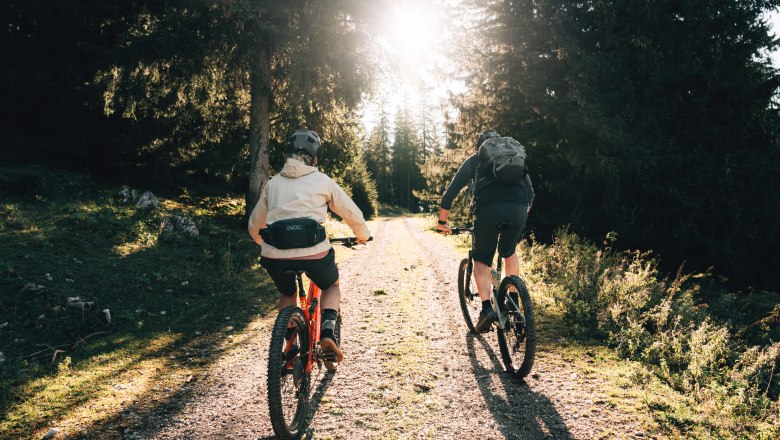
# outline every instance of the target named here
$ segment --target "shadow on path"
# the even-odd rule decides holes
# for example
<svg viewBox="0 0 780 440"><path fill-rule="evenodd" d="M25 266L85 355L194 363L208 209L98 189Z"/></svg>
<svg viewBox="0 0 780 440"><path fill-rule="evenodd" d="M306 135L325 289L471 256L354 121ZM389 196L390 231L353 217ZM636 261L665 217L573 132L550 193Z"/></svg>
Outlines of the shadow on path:
<svg viewBox="0 0 780 440"><path fill-rule="evenodd" d="M510 439L541 439L552 438L566 440L573 439L572 435L552 402L545 396L531 390L523 380L516 379L506 372L502 363L491 346L482 335L475 335L468 332L466 339L470 362L480 390L488 407L505 438ZM481 347L486 352L490 359L492 368L486 368L482 366L477 358L475 351L476 347ZM505 397L491 389L491 382L494 377L498 377L505 393Z"/></svg>
<svg viewBox="0 0 780 440"><path fill-rule="evenodd" d="M308 416L307 415L305 434L301 437L308 438L314 438L316 431L311 426L315 419L322 400L330 385L335 374L335 372L326 371L319 383L316 389L310 398Z"/></svg>

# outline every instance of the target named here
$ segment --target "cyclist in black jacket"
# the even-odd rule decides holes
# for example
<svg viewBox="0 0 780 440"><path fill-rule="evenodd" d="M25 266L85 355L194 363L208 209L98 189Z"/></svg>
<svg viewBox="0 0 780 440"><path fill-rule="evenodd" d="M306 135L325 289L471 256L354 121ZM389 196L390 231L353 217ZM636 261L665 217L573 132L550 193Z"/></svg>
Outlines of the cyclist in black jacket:
<svg viewBox="0 0 780 440"><path fill-rule="evenodd" d="M473 257L475 262L473 273L482 304L482 310L475 328L479 332L490 331L490 326L496 317L490 304L491 280L490 270L497 245L500 257L505 258L505 270L507 275L519 275L519 258L516 252L516 246L521 237L535 195L530 177L526 174L524 182L519 184L508 184L499 182L487 176L480 176L474 184L474 244ZM452 229L446 224L453 201L462 188L475 178L482 165L477 152L464 161L443 195L439 212L438 230L447 235ZM487 130L479 135L476 146L477 150L488 139L501 136L494 130ZM511 222L511 226L504 227L500 243L498 239L498 224Z"/></svg>

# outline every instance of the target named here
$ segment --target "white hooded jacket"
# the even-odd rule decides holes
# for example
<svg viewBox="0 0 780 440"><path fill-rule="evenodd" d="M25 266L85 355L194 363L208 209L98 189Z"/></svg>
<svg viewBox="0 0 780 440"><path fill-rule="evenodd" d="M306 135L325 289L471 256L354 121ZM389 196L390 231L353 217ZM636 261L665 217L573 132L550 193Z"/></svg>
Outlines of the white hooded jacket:
<svg viewBox="0 0 780 440"><path fill-rule="evenodd" d="M350 227L358 239L366 240L370 237L370 233L360 210L344 191L330 178L313 167L294 159L288 158L281 172L270 180L263 189L258 202L254 208L250 217L248 227L249 233L256 242L261 245L261 255L268 258L285 259L310 256L326 251L332 247L327 239L313 247L290 249L278 249L262 241L259 231L275 221L293 218L310 218L322 223L326 220L328 208L342 218Z"/></svg>

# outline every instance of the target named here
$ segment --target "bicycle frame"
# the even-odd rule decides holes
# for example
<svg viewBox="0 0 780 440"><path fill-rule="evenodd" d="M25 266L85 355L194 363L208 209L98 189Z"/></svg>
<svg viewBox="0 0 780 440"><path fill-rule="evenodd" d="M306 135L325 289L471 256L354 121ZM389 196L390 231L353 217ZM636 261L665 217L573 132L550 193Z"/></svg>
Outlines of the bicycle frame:
<svg viewBox="0 0 780 440"><path fill-rule="evenodd" d="M320 339L320 327L321 317L320 298L322 291L316 284L310 281L308 294L305 293L303 285L302 274L296 273L298 288L299 305L306 319L308 330L308 338L309 342L308 353L305 372L308 373L313 369L317 359L316 352ZM285 346L285 353L289 351L295 338L292 336Z"/></svg>
<svg viewBox="0 0 780 440"><path fill-rule="evenodd" d="M307 360L305 372L309 374L316 364L320 364L319 344L321 335L321 314L320 299L322 291L315 283L310 280L308 294L306 294L303 286L302 273L304 272L295 271L296 278L298 289L299 306L303 312L308 328L309 343ZM343 238L334 238L330 239L331 243L340 243L348 247L358 244L355 237L347 237ZM293 344L294 337L291 337L289 341L286 343L284 351L288 353ZM373 237L369 237L367 241L373 241Z"/></svg>
<svg viewBox="0 0 780 440"><path fill-rule="evenodd" d="M498 327L503 328L506 322L507 315L500 310L496 296L503 278L503 258L499 255L497 259L497 263L495 269L491 266L491 279L492 287L490 298L491 306L496 314ZM474 237L472 228L455 229L459 232L462 231L471 233L471 248L468 253L467 279L471 279L473 272L474 261L473 259ZM515 309L519 309L518 305L510 297L505 299L512 303ZM499 242L503 231L499 230Z"/></svg>

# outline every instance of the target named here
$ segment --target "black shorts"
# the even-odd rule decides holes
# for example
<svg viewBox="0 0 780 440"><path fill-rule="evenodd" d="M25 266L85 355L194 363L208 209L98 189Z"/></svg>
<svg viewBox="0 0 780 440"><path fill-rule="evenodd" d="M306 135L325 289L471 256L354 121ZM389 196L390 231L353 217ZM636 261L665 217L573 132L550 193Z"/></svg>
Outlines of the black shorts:
<svg viewBox="0 0 780 440"><path fill-rule="evenodd" d="M474 248L472 252L473 259L491 266L497 245L500 257L505 258L513 254L524 230L528 214L526 204L492 204L479 207L475 213L474 230ZM500 242L498 238L498 224L511 222L512 226L503 228Z"/></svg>
<svg viewBox="0 0 780 440"><path fill-rule="evenodd" d="M309 279L315 283L320 289L324 290L330 287L338 281L339 275L337 267L335 263L335 253L332 247L326 256L319 259L308 260L304 259L288 260L290 259L274 259L261 257L260 263L266 270L274 282L278 290L282 295L291 296L295 294L297 290L295 274L285 275L283 272L287 270L305 270Z"/></svg>

